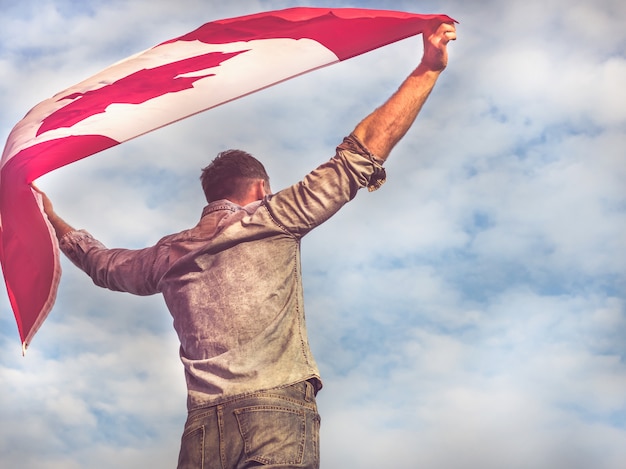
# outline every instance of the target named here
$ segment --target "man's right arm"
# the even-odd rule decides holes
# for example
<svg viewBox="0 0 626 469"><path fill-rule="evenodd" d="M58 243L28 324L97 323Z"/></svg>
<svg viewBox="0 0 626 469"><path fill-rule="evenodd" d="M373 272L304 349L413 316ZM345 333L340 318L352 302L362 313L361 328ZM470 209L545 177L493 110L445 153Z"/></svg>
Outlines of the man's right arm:
<svg viewBox="0 0 626 469"><path fill-rule="evenodd" d="M433 23L430 29L424 32L424 53L420 64L387 101L358 124L351 135L339 146L335 157L312 172L301 182L270 197L266 203L274 219L291 233L302 236L326 220L356 195L359 188L367 187L372 191L384 183L385 175L382 165L395 145L408 131L428 97L440 74L447 65L447 43L457 38L454 23Z"/></svg>
<svg viewBox="0 0 626 469"><path fill-rule="evenodd" d="M298 236L302 236L329 218L357 194L358 189L366 187L373 191L384 182L385 172L381 165L388 156L391 150L410 128L434 86L440 73L447 66L447 43L456 38L455 26L451 23L433 23L432 27L424 33L424 54L420 64L387 101L358 124L354 131L338 148L336 156L310 173L300 182L269 197L266 204L273 218L288 231Z"/></svg>
<svg viewBox="0 0 626 469"><path fill-rule="evenodd" d="M447 65L448 56L447 49L448 41L456 39L456 29L453 23L434 23L431 28L423 33L424 50L422 59L419 65L401 85L397 91L381 106L359 123L353 132L371 153L381 160L385 161L393 148L407 132L415 120L435 85L438 78Z"/></svg>

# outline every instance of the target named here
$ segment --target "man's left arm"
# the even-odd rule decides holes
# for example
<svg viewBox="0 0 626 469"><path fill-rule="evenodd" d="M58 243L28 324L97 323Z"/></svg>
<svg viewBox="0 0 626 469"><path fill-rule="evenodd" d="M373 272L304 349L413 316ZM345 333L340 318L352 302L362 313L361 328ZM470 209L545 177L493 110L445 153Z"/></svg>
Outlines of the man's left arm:
<svg viewBox="0 0 626 469"><path fill-rule="evenodd" d="M120 249L109 249L84 230L76 230L56 213L50 200L47 195L32 184L33 189L41 195L44 213L53 227L61 249L70 260L90 277L97 286L116 291L121 291L139 295L150 295L158 293L158 274L155 269L158 259L167 258L167 255L160 245L138 250Z"/></svg>

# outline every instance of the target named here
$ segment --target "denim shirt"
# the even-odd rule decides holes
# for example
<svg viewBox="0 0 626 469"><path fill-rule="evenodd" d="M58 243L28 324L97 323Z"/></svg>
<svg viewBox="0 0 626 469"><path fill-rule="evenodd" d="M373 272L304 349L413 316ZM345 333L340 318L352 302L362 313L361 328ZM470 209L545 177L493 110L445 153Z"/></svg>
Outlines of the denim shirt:
<svg viewBox="0 0 626 469"><path fill-rule="evenodd" d="M180 357L184 366L188 392L188 410L214 405L244 394L284 386L311 379L321 388L319 372L308 343L305 321L300 260L300 241L303 236L333 215L363 187L375 190L385 181L385 173L380 163L352 134L343 141L333 158L310 173L299 183L244 207L225 200L214 201L204 208L201 219L195 227L163 238L154 246L138 250L108 249L84 230L68 232L60 241L61 250L99 286L140 295L162 294L173 317L173 324L180 341Z"/></svg>

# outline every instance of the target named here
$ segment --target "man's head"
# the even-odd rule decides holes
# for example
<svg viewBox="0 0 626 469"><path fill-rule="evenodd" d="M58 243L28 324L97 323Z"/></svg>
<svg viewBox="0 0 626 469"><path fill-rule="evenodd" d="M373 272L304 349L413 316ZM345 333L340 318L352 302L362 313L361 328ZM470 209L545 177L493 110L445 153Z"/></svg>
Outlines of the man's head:
<svg viewBox="0 0 626 469"><path fill-rule="evenodd" d="M262 163L245 151L239 150L227 150L220 153L207 167L203 168L200 179L207 201L211 202L221 199L228 199L236 203L240 203L247 200L254 188L262 188L264 193L270 193L269 177ZM253 198L259 199L263 196L253 195Z"/></svg>

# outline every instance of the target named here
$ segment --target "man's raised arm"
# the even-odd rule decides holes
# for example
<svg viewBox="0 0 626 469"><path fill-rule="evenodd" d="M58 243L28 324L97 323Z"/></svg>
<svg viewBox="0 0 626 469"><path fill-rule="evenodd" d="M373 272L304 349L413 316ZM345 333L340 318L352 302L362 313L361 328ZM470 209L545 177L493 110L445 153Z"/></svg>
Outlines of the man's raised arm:
<svg viewBox="0 0 626 469"><path fill-rule="evenodd" d="M402 84L398 90L380 107L358 124L353 133L373 154L382 160L386 160L392 149L406 133L413 123L433 88L441 72L445 69L448 60L447 45L449 41L456 39L456 30L453 23L434 24L429 30L423 32L424 53L420 64Z"/></svg>

